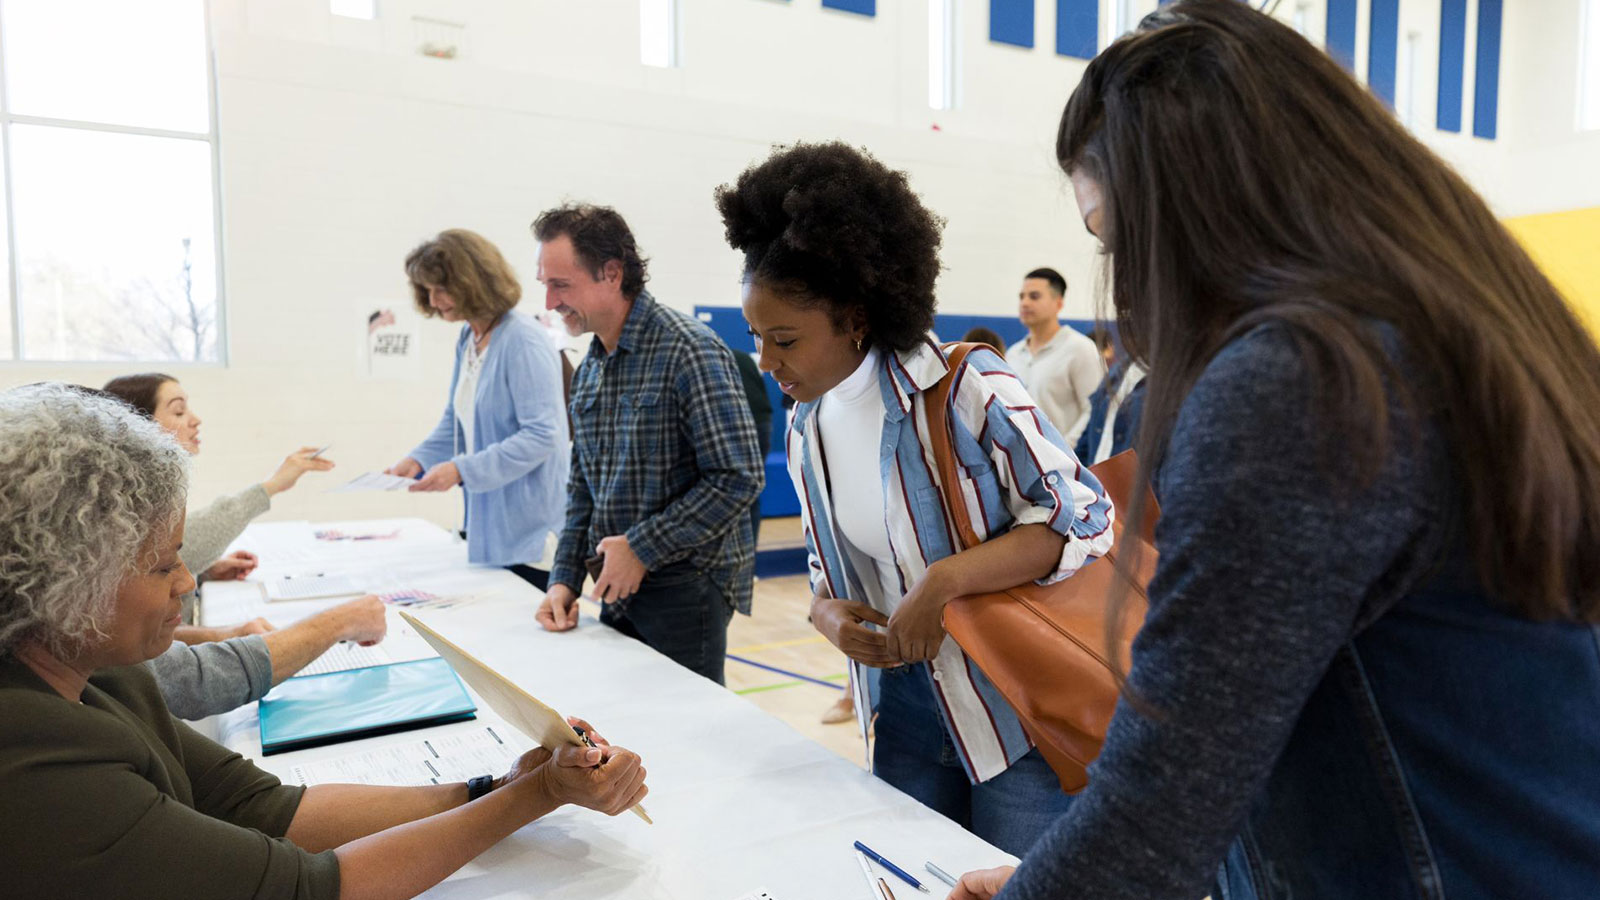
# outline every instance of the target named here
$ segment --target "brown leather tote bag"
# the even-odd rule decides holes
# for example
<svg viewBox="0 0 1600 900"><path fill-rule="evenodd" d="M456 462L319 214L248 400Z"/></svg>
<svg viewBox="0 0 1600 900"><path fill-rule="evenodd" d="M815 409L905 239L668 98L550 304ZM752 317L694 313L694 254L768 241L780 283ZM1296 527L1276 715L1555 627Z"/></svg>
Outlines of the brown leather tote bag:
<svg viewBox="0 0 1600 900"><path fill-rule="evenodd" d="M1132 641L1146 614L1146 588L1158 560L1151 538L1160 509L1148 487L1141 498L1148 506L1140 534L1125 534L1122 519L1135 500L1136 456L1130 450L1091 468L1110 497L1115 509L1112 550L1065 580L1043 587L1028 579L1006 591L958 598L947 604L942 619L947 630L1017 712L1023 726L1057 775L1064 791L1076 794L1088 784L1087 767L1100 752L1121 689L1112 667L1107 627L1110 600L1120 591L1126 591L1126 608L1114 639L1121 644L1115 657L1126 665ZM949 374L928 392L926 411L946 509L962 550L980 543L953 485L960 485L948 417ZM957 344L946 347L951 373L955 373L974 344ZM1118 563L1118 556L1131 551L1138 544L1137 570L1128 578Z"/></svg>

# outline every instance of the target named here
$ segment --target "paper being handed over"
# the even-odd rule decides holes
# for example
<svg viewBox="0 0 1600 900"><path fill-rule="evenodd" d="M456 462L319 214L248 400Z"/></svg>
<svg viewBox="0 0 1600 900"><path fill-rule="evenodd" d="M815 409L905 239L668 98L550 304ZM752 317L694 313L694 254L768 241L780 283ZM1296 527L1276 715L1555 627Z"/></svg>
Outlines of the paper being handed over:
<svg viewBox="0 0 1600 900"><path fill-rule="evenodd" d="M444 658L461 678L503 719L544 748L551 750L563 745L592 746L557 712L408 613L402 611L398 614ZM648 824L654 824L641 805L632 806L632 811Z"/></svg>

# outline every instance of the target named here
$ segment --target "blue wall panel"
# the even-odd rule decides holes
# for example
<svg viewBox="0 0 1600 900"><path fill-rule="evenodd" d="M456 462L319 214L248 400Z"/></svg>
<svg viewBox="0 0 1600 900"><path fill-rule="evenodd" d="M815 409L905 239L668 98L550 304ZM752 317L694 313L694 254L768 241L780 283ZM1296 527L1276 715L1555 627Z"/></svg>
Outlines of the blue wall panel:
<svg viewBox="0 0 1600 900"><path fill-rule="evenodd" d="M1495 139L1497 134L1498 97L1502 16L1502 0L1479 0L1476 62L1474 82L1474 105L1473 134L1480 138Z"/></svg>
<svg viewBox="0 0 1600 900"><path fill-rule="evenodd" d="M989 35L991 42L1008 44L1028 48L1034 47L1034 22L1035 12L1033 0L990 0L990 24Z"/></svg>
<svg viewBox="0 0 1600 900"><path fill-rule="evenodd" d="M1354 71L1354 64L1357 30L1357 0L1328 0L1326 15L1326 45L1328 53L1340 64L1348 70Z"/></svg>
<svg viewBox="0 0 1600 900"><path fill-rule="evenodd" d="M1460 133L1462 125L1462 114L1466 36L1467 0L1442 0L1441 7L1436 126L1439 130Z"/></svg>
<svg viewBox="0 0 1600 900"><path fill-rule="evenodd" d="M1056 54L1081 59L1092 59L1098 51L1099 23L1099 0L1056 0Z"/></svg>
<svg viewBox="0 0 1600 900"><path fill-rule="evenodd" d="M1369 24L1369 52L1367 80L1371 90L1391 107L1395 106L1399 23L1399 0L1372 0Z"/></svg>
<svg viewBox="0 0 1600 900"><path fill-rule="evenodd" d="M822 7L835 9L867 16L875 16L876 0L822 0Z"/></svg>

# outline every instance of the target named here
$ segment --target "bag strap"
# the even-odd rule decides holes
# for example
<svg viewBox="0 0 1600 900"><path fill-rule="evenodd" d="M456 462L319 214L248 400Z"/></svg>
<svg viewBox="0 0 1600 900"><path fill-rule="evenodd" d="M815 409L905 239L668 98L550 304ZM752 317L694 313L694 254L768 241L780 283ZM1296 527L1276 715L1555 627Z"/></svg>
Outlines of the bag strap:
<svg viewBox="0 0 1600 900"><path fill-rule="evenodd" d="M969 515L960 497L960 482L953 447L953 432L948 420L951 388L969 352L987 345L967 342L943 345L948 371L940 380L925 392L925 408L931 445L941 484L941 493L948 518L954 527L959 545L957 552L977 546L981 543L972 527Z"/></svg>
<svg viewBox="0 0 1600 900"><path fill-rule="evenodd" d="M973 343L951 343L944 346L948 368L946 375L926 391L925 407L932 449L942 486L941 493L949 520L954 524L960 549L968 549L980 543L959 492L960 481L953 446L953 433L948 420L951 389L958 371L971 351L988 345ZM1132 510L1139 459L1130 449L1089 469L1098 477L1116 509ZM1143 494L1146 511L1140 537L1147 543L1154 544L1154 529L1160 517L1160 507L1150 487L1146 485Z"/></svg>

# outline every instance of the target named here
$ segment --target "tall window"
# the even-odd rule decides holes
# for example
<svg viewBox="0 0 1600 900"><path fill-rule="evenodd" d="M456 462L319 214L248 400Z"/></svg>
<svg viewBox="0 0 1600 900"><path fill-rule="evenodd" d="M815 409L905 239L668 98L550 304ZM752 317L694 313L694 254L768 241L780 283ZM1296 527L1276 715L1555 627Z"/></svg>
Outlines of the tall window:
<svg viewBox="0 0 1600 900"><path fill-rule="evenodd" d="M0 358L54 361L219 361L222 356L215 144L204 0L74 0L0 0L0 74L0 143L4 150L4 208L8 285Z"/></svg>
<svg viewBox="0 0 1600 900"><path fill-rule="evenodd" d="M1106 24L1106 32L1101 46L1106 46L1131 30L1137 25L1141 17L1139 0L1110 0L1111 6L1110 14L1102 19Z"/></svg>
<svg viewBox="0 0 1600 900"><path fill-rule="evenodd" d="M1402 122L1407 128L1416 129L1417 95L1417 78L1421 55L1421 33L1413 30L1406 33L1400 55L1400 63L1401 73L1397 99L1397 112Z"/></svg>
<svg viewBox="0 0 1600 900"><path fill-rule="evenodd" d="M377 14L377 5L376 0L330 0L330 12L335 15L351 18L370 20L375 19Z"/></svg>
<svg viewBox="0 0 1600 900"><path fill-rule="evenodd" d="M1580 83L1578 92L1579 104L1578 123L1582 130L1600 130L1600 0L1584 0L1580 40Z"/></svg>
<svg viewBox="0 0 1600 900"><path fill-rule="evenodd" d="M675 67L679 65L678 16L678 0L640 0L640 39L641 61L644 65L660 67Z"/></svg>
<svg viewBox="0 0 1600 900"><path fill-rule="evenodd" d="M929 64L929 106L936 110L954 109L957 104L957 42L956 7L958 0L927 0L929 12L928 52Z"/></svg>

